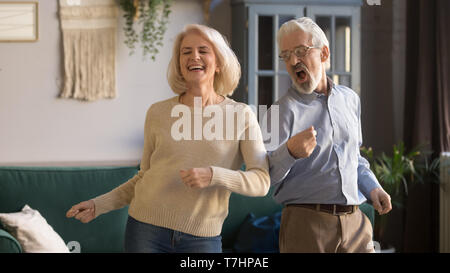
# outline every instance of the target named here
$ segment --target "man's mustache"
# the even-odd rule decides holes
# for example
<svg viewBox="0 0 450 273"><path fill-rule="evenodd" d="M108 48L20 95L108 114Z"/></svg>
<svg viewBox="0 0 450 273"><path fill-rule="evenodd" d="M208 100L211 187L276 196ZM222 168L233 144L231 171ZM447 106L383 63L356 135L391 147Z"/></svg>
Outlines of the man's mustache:
<svg viewBox="0 0 450 273"><path fill-rule="evenodd" d="M309 74L309 71L307 67L302 63L301 62L297 63L297 64L293 66L293 71L297 71L297 69L302 68L305 72Z"/></svg>

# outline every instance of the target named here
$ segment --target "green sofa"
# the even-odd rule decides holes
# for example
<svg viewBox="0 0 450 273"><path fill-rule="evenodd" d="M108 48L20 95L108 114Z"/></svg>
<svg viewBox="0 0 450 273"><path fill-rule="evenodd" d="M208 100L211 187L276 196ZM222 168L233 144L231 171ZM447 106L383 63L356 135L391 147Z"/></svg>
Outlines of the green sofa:
<svg viewBox="0 0 450 273"><path fill-rule="evenodd" d="M56 232L62 237L66 244L73 240L80 244L82 253L108 253L123 252L123 243L128 207L102 215L88 224L83 224L77 220L65 218L65 213L72 205L104 193L123 183L136 174L138 170L138 165L128 167L0 167L0 213L19 212L25 204L39 211ZM222 232L224 253L232 250L241 226L250 212L257 217L272 215L281 210L281 206L273 201L270 193L264 197L248 197L236 194L231 194L229 206L229 214L225 221ZM22 252L22 248L15 238L0 226L0 253ZM374 210L370 205L365 204L360 208L370 218L373 224Z"/></svg>

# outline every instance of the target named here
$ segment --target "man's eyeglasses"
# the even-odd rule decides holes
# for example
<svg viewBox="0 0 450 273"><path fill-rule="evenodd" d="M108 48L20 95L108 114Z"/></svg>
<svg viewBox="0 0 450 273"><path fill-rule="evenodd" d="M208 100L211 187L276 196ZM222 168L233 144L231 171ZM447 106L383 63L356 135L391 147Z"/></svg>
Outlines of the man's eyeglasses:
<svg viewBox="0 0 450 273"><path fill-rule="evenodd" d="M315 48L320 49L320 47L303 46L303 45L295 48L291 51L292 50L287 50L280 53L279 58L287 62L290 60L291 54L292 53L294 53L297 57L301 58L306 56L308 53L310 49Z"/></svg>

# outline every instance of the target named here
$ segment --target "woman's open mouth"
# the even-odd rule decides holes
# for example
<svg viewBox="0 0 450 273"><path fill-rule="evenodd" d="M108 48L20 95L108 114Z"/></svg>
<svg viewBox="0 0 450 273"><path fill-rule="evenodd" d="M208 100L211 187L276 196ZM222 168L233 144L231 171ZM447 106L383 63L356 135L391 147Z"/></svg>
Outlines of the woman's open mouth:
<svg viewBox="0 0 450 273"><path fill-rule="evenodd" d="M188 71L197 72L204 71L205 69L205 67L201 65L192 65L188 66Z"/></svg>

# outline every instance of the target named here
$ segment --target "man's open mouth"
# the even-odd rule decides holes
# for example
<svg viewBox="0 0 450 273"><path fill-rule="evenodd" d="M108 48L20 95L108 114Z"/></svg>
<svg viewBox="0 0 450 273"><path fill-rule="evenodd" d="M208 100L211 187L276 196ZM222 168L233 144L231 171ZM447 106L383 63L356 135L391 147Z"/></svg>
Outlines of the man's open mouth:
<svg viewBox="0 0 450 273"><path fill-rule="evenodd" d="M301 67L299 67L295 69L295 73L299 82L300 83L304 83L308 78L308 74L307 69L304 68L300 66Z"/></svg>

